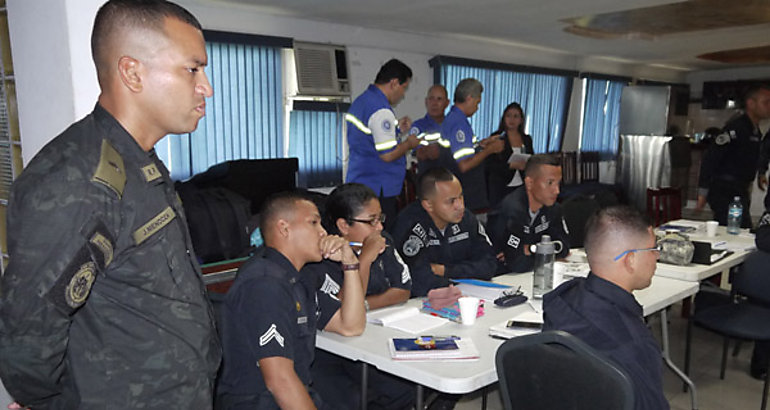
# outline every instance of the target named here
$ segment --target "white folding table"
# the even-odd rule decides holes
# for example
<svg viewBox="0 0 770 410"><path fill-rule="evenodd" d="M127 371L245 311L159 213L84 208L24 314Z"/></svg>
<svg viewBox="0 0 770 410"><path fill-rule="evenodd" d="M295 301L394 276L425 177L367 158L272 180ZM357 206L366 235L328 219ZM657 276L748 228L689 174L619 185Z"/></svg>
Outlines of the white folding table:
<svg viewBox="0 0 770 410"><path fill-rule="evenodd" d="M533 308L527 303L509 308L500 308L488 301L485 306L485 315L477 319L475 325L467 326L452 322L430 331L434 335L453 335L472 339L481 354L479 360L413 362L392 360L387 347L388 338L413 336L394 329L368 324L362 336L346 337L333 333L318 331L316 342L317 347L351 360L362 362L362 407L365 408L366 366L371 364L380 370L414 382L417 386L417 408L421 408L423 400L423 386L445 393L463 394L480 389L496 382L495 355L497 348L504 341L489 336L489 327ZM678 301L697 293L698 283L654 276L650 287L634 293L646 316L661 311L663 356L667 364L685 380L690 380L673 365L668 355L668 331L665 308ZM514 286L522 285L522 289L532 289L532 273L501 275L494 281ZM409 306L421 307L421 298L414 298L405 303Z"/></svg>

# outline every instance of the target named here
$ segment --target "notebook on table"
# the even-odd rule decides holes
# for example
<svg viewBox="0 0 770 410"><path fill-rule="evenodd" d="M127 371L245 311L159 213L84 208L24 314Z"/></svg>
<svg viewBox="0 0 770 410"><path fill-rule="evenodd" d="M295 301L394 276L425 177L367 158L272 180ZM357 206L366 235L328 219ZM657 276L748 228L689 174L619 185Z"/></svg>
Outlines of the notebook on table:
<svg viewBox="0 0 770 410"><path fill-rule="evenodd" d="M421 336L414 338L392 338L388 340L388 344L391 357L396 360L470 360L479 359L479 353L471 338L462 338L454 336Z"/></svg>

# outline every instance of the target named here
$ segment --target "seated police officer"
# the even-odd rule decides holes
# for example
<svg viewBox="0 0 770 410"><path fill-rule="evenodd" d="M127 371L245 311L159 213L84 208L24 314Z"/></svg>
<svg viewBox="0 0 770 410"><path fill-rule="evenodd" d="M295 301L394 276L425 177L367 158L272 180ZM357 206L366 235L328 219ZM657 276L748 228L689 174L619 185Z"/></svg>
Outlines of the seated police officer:
<svg viewBox="0 0 770 410"><path fill-rule="evenodd" d="M321 224L321 217L314 203L295 193L283 193L268 199L260 213L260 227L266 246L240 268L236 279L225 300L222 317L223 327L224 367L219 386L217 407L222 409L323 408L323 401L311 386L310 367L314 353L316 329L336 332L346 336L362 334L365 326L364 295L358 271L359 265L357 257L344 238L327 234ZM330 298L318 298L320 306L316 305L318 287L314 280L303 280L299 272L307 262L320 262L323 258L342 262L344 300L340 301Z"/></svg>
<svg viewBox="0 0 770 410"><path fill-rule="evenodd" d="M670 407L663 393L661 352L657 342L643 320L643 311L632 292L649 286L656 267L659 254L655 236L649 222L636 210L627 206L616 206L600 210L590 218L586 226L585 249L591 271L587 277L570 280L543 296L544 330L563 330L569 332L608 357L628 374L634 390L635 409L666 410Z"/></svg>
<svg viewBox="0 0 770 410"><path fill-rule="evenodd" d="M566 257L569 252L568 230L564 221L560 205L556 203L560 190L559 186L562 178L561 164L558 157L550 154L538 154L530 157L525 167L524 185L505 197L494 212L489 215L490 233L499 259L504 261L506 272L525 272L533 270L534 258L528 246L538 243L544 234L550 235L551 239L562 241L562 250L556 257Z"/></svg>
<svg viewBox="0 0 770 410"><path fill-rule="evenodd" d="M451 278L468 278L489 279L495 274L497 265L491 243L483 226L470 211L465 208L462 187L458 179L450 172L443 168L434 168L422 175L418 184L419 201L410 204L399 214L393 230L393 237L397 247L410 269L412 276L412 296L425 296L430 289L447 286Z"/></svg>
<svg viewBox="0 0 770 410"><path fill-rule="evenodd" d="M384 215L377 195L366 185L355 183L346 183L336 188L325 201L323 218L324 226L329 233L339 235L349 242L357 252L360 265L359 273L366 296L364 304L368 310L404 303L410 297L411 279L409 269L392 245L392 239L383 229ZM317 349L311 370L315 388L321 395L326 403L340 410L360 408L360 393L361 367L360 363ZM415 396L413 383L379 371L373 366L367 366L368 408L398 410L408 408L412 405ZM302 269L301 274L315 275L321 283L319 299L326 297L345 300L346 295L341 291L344 278L341 264L328 260L317 263L309 263ZM338 394L342 390L347 394Z"/></svg>

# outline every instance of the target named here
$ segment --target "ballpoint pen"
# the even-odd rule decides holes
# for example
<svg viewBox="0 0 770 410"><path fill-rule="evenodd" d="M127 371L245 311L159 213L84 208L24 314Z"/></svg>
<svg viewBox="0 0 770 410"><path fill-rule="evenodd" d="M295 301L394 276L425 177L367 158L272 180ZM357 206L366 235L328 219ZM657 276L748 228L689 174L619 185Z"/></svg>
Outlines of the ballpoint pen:
<svg viewBox="0 0 770 410"><path fill-rule="evenodd" d="M354 247L363 247L363 243L361 242L354 241L350 241L349 244L349 246ZM386 243L386 247L388 247L391 245L387 244Z"/></svg>

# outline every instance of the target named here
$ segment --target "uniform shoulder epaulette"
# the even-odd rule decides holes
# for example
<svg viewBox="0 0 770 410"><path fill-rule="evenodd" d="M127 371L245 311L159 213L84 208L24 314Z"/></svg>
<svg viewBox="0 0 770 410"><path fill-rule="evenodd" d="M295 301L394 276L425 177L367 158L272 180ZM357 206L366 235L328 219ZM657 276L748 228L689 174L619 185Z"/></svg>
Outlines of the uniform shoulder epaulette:
<svg viewBox="0 0 770 410"><path fill-rule="evenodd" d="M114 147L106 139L102 139L101 152L99 162L91 181L102 184L118 195L121 199L126 181L126 177L124 163L122 157Z"/></svg>

